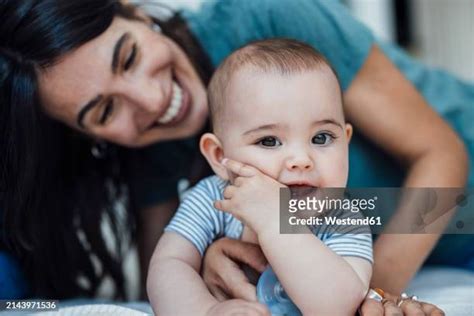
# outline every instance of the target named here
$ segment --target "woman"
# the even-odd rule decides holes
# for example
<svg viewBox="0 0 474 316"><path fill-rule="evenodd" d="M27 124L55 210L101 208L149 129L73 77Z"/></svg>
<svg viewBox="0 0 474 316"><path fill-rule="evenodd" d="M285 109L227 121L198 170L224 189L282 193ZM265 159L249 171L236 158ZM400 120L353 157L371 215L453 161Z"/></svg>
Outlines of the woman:
<svg viewBox="0 0 474 316"><path fill-rule="evenodd" d="M457 89L463 101L473 97L472 88L413 62L399 51L377 44L368 30L351 18L338 3L301 1L296 5L291 1L225 1L208 3L199 13L186 13L183 20L176 16L161 25L160 34L146 16L114 0L52 1L3 1L0 5L1 131L2 208L4 240L1 245L18 258L35 294L59 299L81 295L93 295L104 277L112 277L118 298L124 298L124 280L120 265L122 244L127 240L122 228L129 223L138 243L143 272L155 244L177 205L176 182L183 174L198 180L201 162L196 157L194 141L206 124L207 111L205 85L213 67L234 49L252 40L270 37L292 37L312 44L330 60L341 78L347 116L359 132L352 147L350 185L365 186L399 185L402 179L389 174L380 178L382 172L398 170L368 144L376 144L406 168L405 186L459 187L465 185L467 174L467 158L464 146L455 133L430 107L420 93L443 115L455 122L465 103L449 104L449 95ZM381 235L376 243L373 285L397 294L404 288L437 242L439 235ZM222 239L207 254L204 274L214 294L222 296L224 287L235 296L248 298L252 290L236 292L238 282L225 282L241 275L232 270L229 258L261 268L262 257L257 248ZM432 306L408 300L400 309L389 298L384 305L368 299L361 309L368 312L422 310L427 313L437 310ZM103 240L100 228L104 218L110 222L117 241L112 256L110 246ZM458 125L458 130L472 150L472 142L467 130ZM438 82L449 82L444 91L433 89ZM115 212L118 200L129 212Z"/></svg>

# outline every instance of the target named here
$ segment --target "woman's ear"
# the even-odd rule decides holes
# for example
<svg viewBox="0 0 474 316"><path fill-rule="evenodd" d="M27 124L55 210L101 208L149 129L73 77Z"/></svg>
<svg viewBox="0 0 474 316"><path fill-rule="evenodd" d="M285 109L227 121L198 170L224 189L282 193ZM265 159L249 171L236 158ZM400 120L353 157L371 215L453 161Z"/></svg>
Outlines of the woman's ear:
<svg viewBox="0 0 474 316"><path fill-rule="evenodd" d="M210 133L205 133L200 140L200 150L210 165L216 175L220 177L225 180L229 180L227 169L223 166L221 162L224 157L223 149L220 141L214 134Z"/></svg>
<svg viewBox="0 0 474 316"><path fill-rule="evenodd" d="M347 141L349 143L353 134L353 128L351 124L347 123L345 125L345 129Z"/></svg>

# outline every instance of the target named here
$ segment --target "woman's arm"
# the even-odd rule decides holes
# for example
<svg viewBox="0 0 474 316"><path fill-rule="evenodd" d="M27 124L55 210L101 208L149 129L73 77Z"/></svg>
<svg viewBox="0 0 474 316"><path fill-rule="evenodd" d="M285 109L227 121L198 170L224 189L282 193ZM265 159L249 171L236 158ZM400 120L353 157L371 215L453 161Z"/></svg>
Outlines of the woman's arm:
<svg viewBox="0 0 474 316"><path fill-rule="evenodd" d="M354 124L355 129L407 166L408 174L403 186L410 187L463 187L466 181L468 164L467 155L463 144L456 134L433 110L419 93L383 53L377 46L373 46L365 63L344 95L345 110L348 120ZM414 234L410 235L382 234L375 243L374 250L375 264L372 285L394 293L400 293L419 268L438 240L440 234ZM402 210L411 211L406 205Z"/></svg>

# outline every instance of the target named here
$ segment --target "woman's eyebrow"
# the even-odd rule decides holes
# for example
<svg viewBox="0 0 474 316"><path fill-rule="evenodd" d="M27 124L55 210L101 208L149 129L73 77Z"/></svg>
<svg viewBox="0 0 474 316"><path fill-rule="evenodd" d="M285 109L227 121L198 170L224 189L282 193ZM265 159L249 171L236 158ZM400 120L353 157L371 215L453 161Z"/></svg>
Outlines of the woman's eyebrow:
<svg viewBox="0 0 474 316"><path fill-rule="evenodd" d="M90 101L84 106L82 108L79 112L77 118L77 123L81 128L85 128L83 120L84 120L85 115L101 101L102 97L102 95L99 95Z"/></svg>
<svg viewBox="0 0 474 316"><path fill-rule="evenodd" d="M130 33L127 32L122 35L116 43L114 47L112 61L111 65L112 73L116 73L118 68L120 52L122 47L126 40L130 37Z"/></svg>

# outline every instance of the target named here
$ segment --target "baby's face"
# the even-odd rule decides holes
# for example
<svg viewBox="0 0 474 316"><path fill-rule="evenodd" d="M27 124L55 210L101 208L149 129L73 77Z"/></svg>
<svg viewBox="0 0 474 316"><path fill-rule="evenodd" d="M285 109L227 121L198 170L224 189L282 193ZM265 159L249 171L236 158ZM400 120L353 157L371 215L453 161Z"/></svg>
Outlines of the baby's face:
<svg viewBox="0 0 474 316"><path fill-rule="evenodd" d="M225 107L222 111L218 137L221 141L224 156L253 166L282 183L289 186L297 185L319 187L344 187L347 181L348 171L348 145L352 131L350 125L344 123L341 95L337 80L328 67L322 65L322 69L310 70L305 72L283 75L276 73L263 73L250 69L244 69L233 75L232 80L229 84Z"/></svg>

